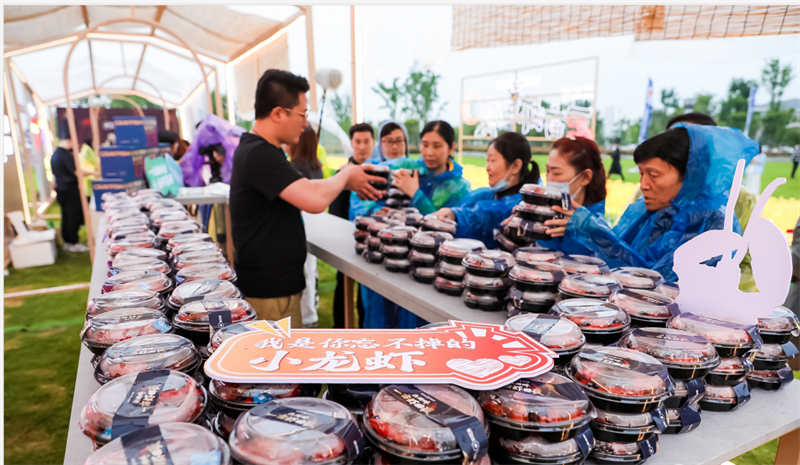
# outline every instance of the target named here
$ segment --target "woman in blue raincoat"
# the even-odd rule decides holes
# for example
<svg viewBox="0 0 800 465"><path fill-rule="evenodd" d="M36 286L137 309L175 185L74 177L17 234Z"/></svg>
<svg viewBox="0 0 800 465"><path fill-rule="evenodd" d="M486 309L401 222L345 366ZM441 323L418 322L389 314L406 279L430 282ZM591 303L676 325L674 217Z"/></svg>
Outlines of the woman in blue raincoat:
<svg viewBox="0 0 800 465"><path fill-rule="evenodd" d="M540 184L540 176L538 164L530 162L532 157L530 145L526 138L519 133L507 132L490 142L487 152L486 169L490 186L474 190L468 195L462 198L458 206L451 208L443 208L435 213L437 217L450 219L457 222L456 237L481 240L487 247L494 248L493 229L498 227L502 221L513 213L513 207L521 201L520 188L525 184Z"/></svg>
<svg viewBox="0 0 800 465"><path fill-rule="evenodd" d="M569 211L553 207L568 216L567 220L549 220L555 227L551 235L574 234L576 240L592 251L593 255L605 259L611 267L632 266L649 268L660 272L666 281L675 281L677 276L673 269L673 253L679 246L705 231L723 228L728 192L731 186L737 161L742 158L747 162L759 153L759 146L737 129L680 123L671 129L644 142L634 151L634 159L640 170L643 196L628 207L617 225L612 229L607 223L584 207ZM734 232L742 233L737 219L734 223Z"/></svg>

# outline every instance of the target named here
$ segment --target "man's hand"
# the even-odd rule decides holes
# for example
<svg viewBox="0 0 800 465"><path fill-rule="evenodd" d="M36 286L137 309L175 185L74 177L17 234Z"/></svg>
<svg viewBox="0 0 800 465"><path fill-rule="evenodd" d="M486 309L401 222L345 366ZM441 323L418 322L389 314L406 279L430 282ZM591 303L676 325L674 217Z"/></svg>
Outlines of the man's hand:
<svg viewBox="0 0 800 465"><path fill-rule="evenodd" d="M575 210L566 210L561 207L553 206L552 208L553 210L566 216L566 218L562 219L547 220L544 224L548 226L557 226L547 230L546 232L553 237L559 237L564 236L567 225L569 221Z"/></svg>
<svg viewBox="0 0 800 465"><path fill-rule="evenodd" d="M450 219L448 220L456 221L456 217L452 210L448 208L443 208L438 211L433 213L432 215L441 220Z"/></svg>
<svg viewBox="0 0 800 465"><path fill-rule="evenodd" d="M402 191L408 196L413 198L419 188L419 181L418 172L415 170L410 173L405 170L398 170L393 172L393 182L394 186Z"/></svg>
<svg viewBox="0 0 800 465"><path fill-rule="evenodd" d="M383 196L385 191L378 190L369 183L374 182L381 183L386 182L384 178L368 174L363 165L358 166L354 165L350 165L351 167L345 169L342 173L348 176L348 178L345 189L356 192L359 198L363 200L380 200Z"/></svg>

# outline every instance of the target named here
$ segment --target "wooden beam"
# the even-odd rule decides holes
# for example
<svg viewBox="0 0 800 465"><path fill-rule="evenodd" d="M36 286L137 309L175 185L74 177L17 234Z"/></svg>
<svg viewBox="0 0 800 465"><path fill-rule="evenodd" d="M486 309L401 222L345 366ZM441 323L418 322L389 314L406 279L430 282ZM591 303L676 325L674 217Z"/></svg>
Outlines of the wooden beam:
<svg viewBox="0 0 800 465"><path fill-rule="evenodd" d="M254 40L237 51L229 59L229 63L234 61L254 48L263 42L268 40L282 29L288 26L296 20L305 14L301 6L300 10L282 23L273 27L263 34L259 36Z"/></svg>
<svg viewBox="0 0 800 465"><path fill-rule="evenodd" d="M215 71L215 95L216 115L224 119L224 114L222 104L221 89L220 84L219 73Z"/></svg>
<svg viewBox="0 0 800 465"><path fill-rule="evenodd" d="M135 95L149 100L156 101L161 100L158 96L137 90L123 89L106 89L101 87L97 89L89 89L69 95L71 99L77 99L98 94L121 95ZM67 98L61 97L59 98L50 100L41 103L46 106L50 106L65 103ZM166 102L173 108L177 108L181 105L173 102Z"/></svg>
<svg viewBox="0 0 800 465"><path fill-rule="evenodd" d="M355 5L351 5L351 41L352 75L352 100L351 104L352 118L352 124L357 124L358 120L358 116L357 105L358 101L357 84L356 46L356 18Z"/></svg>
<svg viewBox="0 0 800 465"><path fill-rule="evenodd" d="M307 49L308 67L310 91L311 111L313 112L317 112L317 93L315 75L315 65L314 40L312 14L312 7L308 5L299 7L305 12L306 21L305 28L306 26Z"/></svg>
<svg viewBox="0 0 800 465"><path fill-rule="evenodd" d="M90 40L87 40L89 56L90 68L90 74L93 88L97 88L96 84L94 67L93 58L93 54ZM81 8L83 19L87 30L90 26L89 16L87 6L83 5L82 4Z"/></svg>
<svg viewBox="0 0 800 465"><path fill-rule="evenodd" d="M134 89L142 66L146 49L148 44L144 44L142 50L141 57L136 70L131 88ZM160 23L161 18L166 8L167 7L163 5L158 6L154 21L157 23ZM149 35L153 37L157 28L153 27Z"/></svg>

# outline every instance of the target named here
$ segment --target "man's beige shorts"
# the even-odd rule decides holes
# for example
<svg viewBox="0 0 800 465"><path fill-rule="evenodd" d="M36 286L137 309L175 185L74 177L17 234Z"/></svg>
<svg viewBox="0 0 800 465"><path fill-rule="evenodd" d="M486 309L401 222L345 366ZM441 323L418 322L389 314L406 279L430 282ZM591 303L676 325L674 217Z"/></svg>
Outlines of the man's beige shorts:
<svg viewBox="0 0 800 465"><path fill-rule="evenodd" d="M301 309L301 300L302 292L291 296L276 298L245 298L253 307L258 315L258 319L277 321L291 316L291 328L303 328Z"/></svg>

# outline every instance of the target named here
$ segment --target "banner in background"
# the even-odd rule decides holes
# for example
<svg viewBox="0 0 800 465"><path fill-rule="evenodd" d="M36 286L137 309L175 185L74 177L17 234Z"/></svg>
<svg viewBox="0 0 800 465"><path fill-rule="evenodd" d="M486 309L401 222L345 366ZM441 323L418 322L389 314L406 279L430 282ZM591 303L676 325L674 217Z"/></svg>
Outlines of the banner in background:
<svg viewBox="0 0 800 465"><path fill-rule="evenodd" d="M757 92L757 86L751 86L748 99L748 106L745 125L744 134L749 137L749 133L750 127L752 121L752 117L755 105L755 96Z"/></svg>
<svg viewBox="0 0 800 465"><path fill-rule="evenodd" d="M640 132L637 145L642 143L646 138L648 128L650 123L652 111L653 85L652 79L648 79L648 83L645 107L644 114L641 123L640 128Z"/></svg>

